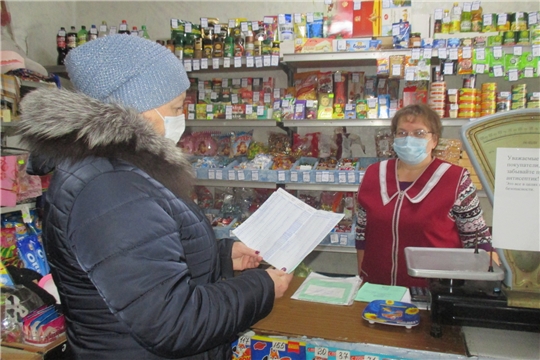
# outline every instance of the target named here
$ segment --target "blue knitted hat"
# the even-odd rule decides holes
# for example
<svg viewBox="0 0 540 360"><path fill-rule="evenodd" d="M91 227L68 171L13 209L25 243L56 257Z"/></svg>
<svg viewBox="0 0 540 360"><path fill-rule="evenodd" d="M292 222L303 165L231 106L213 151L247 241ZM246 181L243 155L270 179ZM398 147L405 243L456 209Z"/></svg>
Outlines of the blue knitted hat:
<svg viewBox="0 0 540 360"><path fill-rule="evenodd" d="M85 44L70 51L65 62L66 68L72 83L77 90L91 97L107 103L116 102L135 109L142 112L162 106L177 97L189 88L190 83L185 70L180 60L167 48L155 42L142 38L121 34L117 34L90 41Z"/></svg>

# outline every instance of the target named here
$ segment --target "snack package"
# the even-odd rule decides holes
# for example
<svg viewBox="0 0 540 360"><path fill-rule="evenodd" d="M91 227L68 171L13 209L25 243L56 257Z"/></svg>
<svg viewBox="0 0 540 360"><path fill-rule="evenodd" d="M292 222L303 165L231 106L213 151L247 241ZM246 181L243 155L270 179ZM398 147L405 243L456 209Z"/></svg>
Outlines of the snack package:
<svg viewBox="0 0 540 360"><path fill-rule="evenodd" d="M350 72L348 75L348 103L352 104L356 104L357 100L364 98L365 74L364 72Z"/></svg>
<svg viewBox="0 0 540 360"><path fill-rule="evenodd" d="M200 132L192 134L192 140L194 147L194 155L201 156L216 156L218 149L218 145L213 137L214 134L210 132Z"/></svg>
<svg viewBox="0 0 540 360"><path fill-rule="evenodd" d="M317 100L318 77L319 71L311 71L313 72L295 73L294 76L294 81L296 92L296 98L300 100Z"/></svg>
<svg viewBox="0 0 540 360"><path fill-rule="evenodd" d="M252 140L253 136L253 131L243 132L245 131L240 131L233 133L232 142L232 157L243 156L247 156L248 148Z"/></svg>
<svg viewBox="0 0 540 360"><path fill-rule="evenodd" d="M270 154L274 155L281 154L286 154L290 153L291 149L291 145L290 140L288 135L284 133L270 132L268 140L268 145Z"/></svg>
<svg viewBox="0 0 540 360"><path fill-rule="evenodd" d="M231 142L232 134L228 133L226 134L218 134L214 136L215 140L217 143L217 155L219 156L228 157L232 156L231 146Z"/></svg>
<svg viewBox="0 0 540 360"><path fill-rule="evenodd" d="M320 119L332 119L333 113L333 102L334 94L332 93L319 93L317 118Z"/></svg>

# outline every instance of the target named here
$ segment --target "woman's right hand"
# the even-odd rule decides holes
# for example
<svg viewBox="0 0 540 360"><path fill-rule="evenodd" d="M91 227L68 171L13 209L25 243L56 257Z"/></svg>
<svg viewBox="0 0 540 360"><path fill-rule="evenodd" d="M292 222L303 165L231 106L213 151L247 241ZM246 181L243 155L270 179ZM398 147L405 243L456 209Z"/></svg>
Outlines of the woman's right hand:
<svg viewBox="0 0 540 360"><path fill-rule="evenodd" d="M275 298L281 298L284 294L288 287L293 277L293 273L289 274L281 270L273 269L268 269L266 270L272 279L274 283L275 291Z"/></svg>

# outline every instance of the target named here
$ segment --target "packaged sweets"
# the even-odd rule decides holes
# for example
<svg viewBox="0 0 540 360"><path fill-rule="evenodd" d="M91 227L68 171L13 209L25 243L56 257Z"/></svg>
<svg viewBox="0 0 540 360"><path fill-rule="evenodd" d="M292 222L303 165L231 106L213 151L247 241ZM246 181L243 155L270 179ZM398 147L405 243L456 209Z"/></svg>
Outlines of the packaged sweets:
<svg viewBox="0 0 540 360"><path fill-rule="evenodd" d="M246 156L247 154L248 148L252 140L252 131L246 132L240 131L233 133L232 141L232 156Z"/></svg>
<svg viewBox="0 0 540 360"><path fill-rule="evenodd" d="M355 104L358 99L363 99L364 97L365 76L364 72L350 72L348 75L348 103Z"/></svg>
<svg viewBox="0 0 540 360"><path fill-rule="evenodd" d="M318 113L317 118L320 119L332 119L333 113L333 99L334 97L333 93L319 93L318 104Z"/></svg>

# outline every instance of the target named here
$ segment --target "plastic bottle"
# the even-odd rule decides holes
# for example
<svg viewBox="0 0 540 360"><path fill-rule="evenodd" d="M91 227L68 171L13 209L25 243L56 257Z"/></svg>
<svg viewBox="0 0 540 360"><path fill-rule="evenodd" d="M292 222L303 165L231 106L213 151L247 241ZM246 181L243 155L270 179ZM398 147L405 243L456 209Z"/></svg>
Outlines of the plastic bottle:
<svg viewBox="0 0 540 360"><path fill-rule="evenodd" d="M249 31L245 38L245 55L248 56L252 56L256 55L254 53L255 46L254 43L254 37L252 32L250 31Z"/></svg>
<svg viewBox="0 0 540 360"><path fill-rule="evenodd" d="M174 43L174 52L177 58L181 60L183 59L184 47L184 34L179 32L175 34Z"/></svg>
<svg viewBox="0 0 540 360"><path fill-rule="evenodd" d="M451 17L450 32L451 33L459 33L461 28L461 15L462 9L456 1L453 5L450 17Z"/></svg>
<svg viewBox="0 0 540 360"><path fill-rule="evenodd" d="M104 37L107 36L108 32L108 27L106 21L102 21L102 23L99 28L98 34L98 38Z"/></svg>
<svg viewBox="0 0 540 360"><path fill-rule="evenodd" d="M234 42L234 55L235 57L239 57L244 55L244 40L241 35L239 35L235 37Z"/></svg>
<svg viewBox="0 0 540 360"><path fill-rule="evenodd" d="M142 37L146 39L150 39L147 29L145 25L142 25L141 28L142 33Z"/></svg>
<svg viewBox="0 0 540 360"><path fill-rule="evenodd" d="M71 26L70 31L67 35L66 38L67 42L66 44L68 51L69 53L69 51L77 46L77 32L75 26Z"/></svg>
<svg viewBox="0 0 540 360"><path fill-rule="evenodd" d="M482 7L478 5L477 8L475 6L473 2L473 7L471 11L471 18L472 16L471 23L471 31L474 32L481 32L482 30L483 19L482 18L483 11Z"/></svg>
<svg viewBox="0 0 540 360"><path fill-rule="evenodd" d="M56 42L57 40L57 50L58 54L57 61L57 65L64 65L65 56L67 55L68 51L66 39L66 32L64 26L63 28L62 26L57 35Z"/></svg>
<svg viewBox="0 0 540 360"><path fill-rule="evenodd" d="M89 41L97 39L98 35L98 28L97 30L96 25L91 25L91 27L88 33L88 41Z"/></svg>
<svg viewBox="0 0 540 360"><path fill-rule="evenodd" d="M441 33L446 33L447 35L450 31L451 20L450 15L450 11L447 9L444 10L444 11L441 29Z"/></svg>
<svg viewBox="0 0 540 360"><path fill-rule="evenodd" d="M119 25L119 29L118 33L121 34L125 34L129 35L130 33L130 31L128 29L128 25L126 20L122 20L121 24Z"/></svg>
<svg viewBox="0 0 540 360"><path fill-rule="evenodd" d="M472 25L471 4L469 3L465 3L463 9L461 16L460 27L460 31L463 32L471 32Z"/></svg>
<svg viewBox="0 0 540 360"><path fill-rule="evenodd" d="M226 57L233 57L234 55L234 38L231 36L227 36L224 43L224 49L223 56Z"/></svg>
<svg viewBox="0 0 540 360"><path fill-rule="evenodd" d="M131 35L135 36L139 36L138 30L137 26L133 26L131 31L130 34Z"/></svg>
<svg viewBox="0 0 540 360"><path fill-rule="evenodd" d="M83 25L82 24L81 28L77 34L77 46L80 46L86 43L87 42L88 32L86 29L87 28Z"/></svg>

